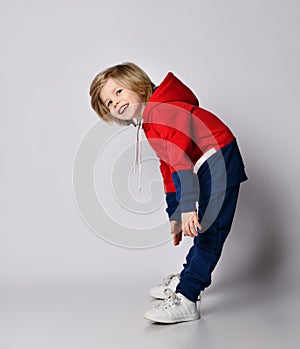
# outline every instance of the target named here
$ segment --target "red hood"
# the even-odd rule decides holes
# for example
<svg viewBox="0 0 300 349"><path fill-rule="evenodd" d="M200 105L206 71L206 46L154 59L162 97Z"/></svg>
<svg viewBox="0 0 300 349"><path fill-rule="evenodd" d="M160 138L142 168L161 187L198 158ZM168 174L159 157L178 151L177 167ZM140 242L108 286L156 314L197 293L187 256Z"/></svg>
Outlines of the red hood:
<svg viewBox="0 0 300 349"><path fill-rule="evenodd" d="M150 108L146 111L150 111L155 105L155 103L161 103L184 102L192 105L199 106L199 102L197 98L191 90L185 85L176 77L175 77L173 73L169 72L165 78L157 88L151 97L148 102Z"/></svg>

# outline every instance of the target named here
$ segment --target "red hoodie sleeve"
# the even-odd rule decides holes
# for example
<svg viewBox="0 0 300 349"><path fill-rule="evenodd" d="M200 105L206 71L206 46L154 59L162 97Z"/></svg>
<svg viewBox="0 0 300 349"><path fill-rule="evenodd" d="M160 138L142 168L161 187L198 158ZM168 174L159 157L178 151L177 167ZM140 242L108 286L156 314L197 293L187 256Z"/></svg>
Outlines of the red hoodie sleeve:
<svg viewBox="0 0 300 349"><path fill-rule="evenodd" d="M159 104L151 110L151 114L149 120L153 129L157 136L148 140L156 152L161 161L161 171L164 181L166 191L173 189L170 183L170 173L171 175L173 184L178 195L177 199L180 201L181 211L186 212L195 210L195 176L193 170L193 163L186 153L193 153L193 143L191 137L192 133L191 124L191 115L188 111L176 106L165 104Z"/></svg>
<svg viewBox="0 0 300 349"><path fill-rule="evenodd" d="M176 187L175 189L174 183L172 179L172 176L170 168L166 162L162 160L160 160L160 171L163 177L164 183L164 189L165 193L176 192Z"/></svg>

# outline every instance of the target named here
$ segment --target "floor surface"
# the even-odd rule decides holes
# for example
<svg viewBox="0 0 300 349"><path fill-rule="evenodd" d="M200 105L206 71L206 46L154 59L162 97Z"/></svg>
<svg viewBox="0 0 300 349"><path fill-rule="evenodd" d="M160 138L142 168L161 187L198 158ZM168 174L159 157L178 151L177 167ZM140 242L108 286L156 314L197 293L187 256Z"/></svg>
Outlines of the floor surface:
<svg viewBox="0 0 300 349"><path fill-rule="evenodd" d="M83 282L69 282L16 284L6 285L1 288L0 328L0 349L7 349L65 349L128 348L132 349L139 348L201 348L241 348L245 349L262 348L299 348L299 342L297 295L282 297L259 292L257 288L237 286L235 290L228 288L222 291L216 287L203 292L202 301L198 303L201 313L201 319L193 322L168 325L151 323L143 318L143 312L156 303L147 293L152 280L131 280L105 279L101 283Z"/></svg>

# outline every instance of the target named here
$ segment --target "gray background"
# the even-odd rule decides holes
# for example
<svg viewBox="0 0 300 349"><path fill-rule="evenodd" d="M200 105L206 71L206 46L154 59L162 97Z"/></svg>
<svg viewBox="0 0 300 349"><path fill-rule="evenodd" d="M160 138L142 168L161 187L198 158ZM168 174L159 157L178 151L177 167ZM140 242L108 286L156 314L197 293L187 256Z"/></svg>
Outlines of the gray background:
<svg viewBox="0 0 300 349"><path fill-rule="evenodd" d="M0 344L1 348L90 348L161 348L190 348L196 345L208 348L267 348L298 347L299 275L298 183L299 163L297 155L299 127L299 2L262 0L246 1L112 1L80 0L29 1L1 1L1 163ZM167 326L148 324L143 318L143 312L153 303L148 296L148 288L156 284L166 275L179 270L191 242L188 238L176 249L170 242L151 249L134 250L117 247L104 241L91 232L81 218L75 204L72 185L73 160L83 135L98 119L90 107L88 92L90 81L99 70L122 61L133 61L146 70L154 82L159 83L168 71L172 71L198 94L202 106L216 113L229 125L237 136L246 165L249 181L243 185L235 222L221 261L214 274L214 285L204 293L201 307L202 319L192 323Z"/></svg>

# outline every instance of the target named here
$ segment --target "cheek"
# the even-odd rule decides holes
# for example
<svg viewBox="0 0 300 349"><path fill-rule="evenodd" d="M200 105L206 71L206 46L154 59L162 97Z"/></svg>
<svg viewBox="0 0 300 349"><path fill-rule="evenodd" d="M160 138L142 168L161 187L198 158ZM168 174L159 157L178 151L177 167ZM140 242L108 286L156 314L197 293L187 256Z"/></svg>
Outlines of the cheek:
<svg viewBox="0 0 300 349"><path fill-rule="evenodd" d="M134 100L136 104L138 104L142 103L142 102L139 96L135 96Z"/></svg>
<svg viewBox="0 0 300 349"><path fill-rule="evenodd" d="M140 103L140 99L138 95L134 93L129 95L128 96L129 100L130 98L131 103L138 104L136 103Z"/></svg>
<svg viewBox="0 0 300 349"><path fill-rule="evenodd" d="M114 116L118 115L117 114L117 112L114 108L110 107L112 108L109 108L109 113L113 115Z"/></svg>

